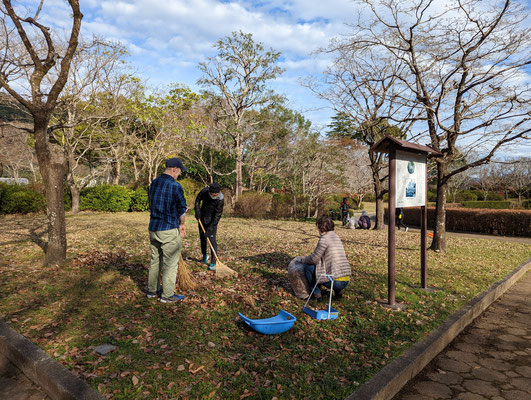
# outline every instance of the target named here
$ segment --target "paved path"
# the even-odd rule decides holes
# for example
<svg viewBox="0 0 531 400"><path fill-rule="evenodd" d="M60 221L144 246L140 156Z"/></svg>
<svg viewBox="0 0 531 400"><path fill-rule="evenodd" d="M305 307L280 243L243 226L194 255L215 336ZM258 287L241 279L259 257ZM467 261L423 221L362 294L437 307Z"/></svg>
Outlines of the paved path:
<svg viewBox="0 0 531 400"><path fill-rule="evenodd" d="M34 384L17 368L6 358L0 353L0 399L11 400L50 400L48 396L37 386Z"/></svg>
<svg viewBox="0 0 531 400"><path fill-rule="evenodd" d="M415 378L408 383L393 399L398 400L422 400L445 399L472 400L531 400L531 271L524 276L459 335Z"/></svg>

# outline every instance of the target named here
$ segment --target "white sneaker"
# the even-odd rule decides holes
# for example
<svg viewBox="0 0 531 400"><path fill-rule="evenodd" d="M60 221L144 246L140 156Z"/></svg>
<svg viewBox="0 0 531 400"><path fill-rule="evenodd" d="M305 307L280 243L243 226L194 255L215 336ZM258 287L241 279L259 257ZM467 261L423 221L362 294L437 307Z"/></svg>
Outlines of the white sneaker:
<svg viewBox="0 0 531 400"><path fill-rule="evenodd" d="M408 227L407 228L406 226L405 231L408 232Z"/></svg>

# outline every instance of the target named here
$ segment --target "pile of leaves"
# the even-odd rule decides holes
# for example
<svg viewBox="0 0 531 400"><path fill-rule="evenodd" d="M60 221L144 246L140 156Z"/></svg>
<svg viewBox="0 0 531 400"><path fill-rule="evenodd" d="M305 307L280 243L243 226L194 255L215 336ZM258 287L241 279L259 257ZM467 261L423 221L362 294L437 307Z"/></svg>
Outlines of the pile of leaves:
<svg viewBox="0 0 531 400"><path fill-rule="evenodd" d="M530 255L531 244L450 236L447 254L428 253L428 284L442 289L430 293L419 289L420 239L418 232L397 232L396 279L396 299L407 306L406 311L396 312L382 307L378 301L387 297L387 232L338 229L353 269L352 279L341 300L332 304L339 312L339 319L331 321L315 321L300 311L304 302L294 297L289 287L286 267L294 256L311 254L318 240L315 224L308 222L254 220L223 218L218 229L219 255L225 264L239 272L238 278L220 281L202 265L197 226L191 217L188 221L183 256L200 287L178 304L164 304L145 297L149 262L148 215L144 213L84 213L67 217L69 263L61 267L42 267L45 218L38 216L7 216L0 218L0 317L108 398L118 399L225 398L230 399L257 398L344 398L415 342L420 340L471 298L502 278ZM247 328L239 319L238 311L251 318L267 318L277 314L281 308L298 317L294 327L282 335L260 335ZM93 349L103 343L118 346L115 351L102 356ZM324 310L325 304L312 304Z"/></svg>

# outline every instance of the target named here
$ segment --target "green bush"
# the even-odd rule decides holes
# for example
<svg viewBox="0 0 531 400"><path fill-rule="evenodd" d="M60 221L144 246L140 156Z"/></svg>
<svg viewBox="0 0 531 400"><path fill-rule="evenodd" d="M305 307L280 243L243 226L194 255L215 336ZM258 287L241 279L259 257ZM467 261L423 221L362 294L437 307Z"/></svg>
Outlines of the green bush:
<svg viewBox="0 0 531 400"><path fill-rule="evenodd" d="M106 211L113 212L129 211L132 197L133 191L125 187L110 185L102 185L83 189L81 193L80 202L80 210Z"/></svg>
<svg viewBox="0 0 531 400"><path fill-rule="evenodd" d="M456 196L456 202L461 203L465 202L466 201L476 201L478 198L476 194L472 191L468 190L466 191L462 191L457 193Z"/></svg>
<svg viewBox="0 0 531 400"><path fill-rule="evenodd" d="M249 192L245 192L240 196L236 202L234 209L234 215L240 217L249 218L264 219L270 209L271 205L272 195L264 193Z"/></svg>
<svg viewBox="0 0 531 400"><path fill-rule="evenodd" d="M522 202L521 206L525 209L531 209L531 199L529 199L522 201Z"/></svg>
<svg viewBox="0 0 531 400"><path fill-rule="evenodd" d="M43 194L31 188L23 186L0 183L0 213L5 214L26 213L44 211L46 206L45 198Z"/></svg>
<svg viewBox="0 0 531 400"><path fill-rule="evenodd" d="M287 194L282 194L276 193L272 195L271 204L269 215L272 218L290 218L292 215L292 196Z"/></svg>
<svg viewBox="0 0 531 400"><path fill-rule="evenodd" d="M435 191L428 190L427 195L427 200L430 202L435 202L437 199L437 192Z"/></svg>
<svg viewBox="0 0 531 400"><path fill-rule="evenodd" d="M184 193L188 208L193 209L195 199L198 193L206 186L202 183L188 178L179 179L178 183L180 183L183 188Z"/></svg>
<svg viewBox="0 0 531 400"><path fill-rule="evenodd" d="M136 190L131 197L131 201L130 208L131 211L148 211L149 207L148 188L146 187L141 187Z"/></svg>
<svg viewBox="0 0 531 400"><path fill-rule="evenodd" d="M511 207L511 202L509 201L467 201L469 202L464 202L462 203L465 208L477 208L498 209L510 209Z"/></svg>

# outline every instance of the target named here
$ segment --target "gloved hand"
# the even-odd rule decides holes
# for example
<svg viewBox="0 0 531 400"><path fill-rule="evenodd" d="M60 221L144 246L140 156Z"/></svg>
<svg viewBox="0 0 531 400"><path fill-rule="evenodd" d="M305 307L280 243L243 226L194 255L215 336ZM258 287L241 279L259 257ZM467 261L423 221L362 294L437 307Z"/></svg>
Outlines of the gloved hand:
<svg viewBox="0 0 531 400"><path fill-rule="evenodd" d="M213 233L213 228L212 230L209 226L209 228L206 228L205 236L206 235L208 237L210 237Z"/></svg>
<svg viewBox="0 0 531 400"><path fill-rule="evenodd" d="M198 212L196 212L195 215L196 220L199 220L201 218L201 214Z"/></svg>

